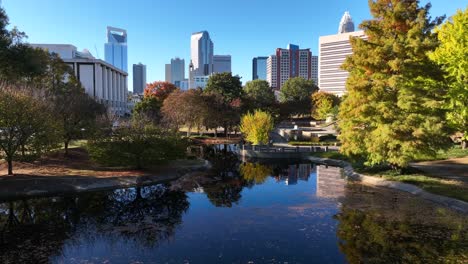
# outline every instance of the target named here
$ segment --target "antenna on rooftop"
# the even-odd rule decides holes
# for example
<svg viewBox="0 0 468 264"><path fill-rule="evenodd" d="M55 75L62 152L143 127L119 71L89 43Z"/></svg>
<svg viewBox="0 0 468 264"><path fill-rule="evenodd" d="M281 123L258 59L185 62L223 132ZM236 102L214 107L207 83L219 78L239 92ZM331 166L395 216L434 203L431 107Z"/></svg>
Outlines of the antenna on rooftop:
<svg viewBox="0 0 468 264"><path fill-rule="evenodd" d="M99 59L101 59L98 52L96 44L94 45L96 53L96 57Z"/></svg>

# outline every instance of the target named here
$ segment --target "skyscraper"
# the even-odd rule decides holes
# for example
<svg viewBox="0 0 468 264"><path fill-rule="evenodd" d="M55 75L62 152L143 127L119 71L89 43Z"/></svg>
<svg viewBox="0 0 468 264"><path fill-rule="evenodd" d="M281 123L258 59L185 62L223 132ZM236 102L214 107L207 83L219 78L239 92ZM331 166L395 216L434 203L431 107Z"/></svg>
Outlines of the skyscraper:
<svg viewBox="0 0 468 264"><path fill-rule="evenodd" d="M185 78L185 61L186 60L175 57L177 58L171 59L171 61L170 68L171 66L170 75L170 82L175 85L179 87L180 86L180 82L184 80Z"/></svg>
<svg viewBox="0 0 468 264"><path fill-rule="evenodd" d="M348 56L352 54L352 50L350 42L350 37L355 37L366 38L366 37L363 31L358 31L354 32L354 24L348 11L345 13L340 23L339 29L339 33L335 35L323 36L319 37L319 54L318 85L320 90L342 96L346 91L346 81L348 77L348 72L341 69L342 64Z"/></svg>
<svg viewBox="0 0 468 264"><path fill-rule="evenodd" d="M348 11L346 11L343 16L341 20L339 25L338 34L348 33L356 31L355 30L355 28L354 23Z"/></svg>
<svg viewBox="0 0 468 264"><path fill-rule="evenodd" d="M311 58L311 78L314 82L314 84L318 86L318 56L314 56L314 54Z"/></svg>
<svg viewBox="0 0 468 264"><path fill-rule="evenodd" d="M206 76L210 75L213 71L213 55L214 45L210 38L208 31L200 31L192 34L191 39L191 60L189 66L189 87L194 89L194 77L201 76Z"/></svg>
<svg viewBox="0 0 468 264"><path fill-rule="evenodd" d="M266 80L267 78L267 61L268 57L257 57L253 59L252 64L252 80L260 79L261 80Z"/></svg>
<svg viewBox="0 0 468 264"><path fill-rule="evenodd" d="M276 89L280 89L287 80L294 77L301 77L307 80L313 79L312 78L311 66L312 56L310 49L299 49L298 45L289 44L287 49L278 48L275 55L270 56L267 60L267 80L272 88Z"/></svg>
<svg viewBox="0 0 468 264"><path fill-rule="evenodd" d="M128 61L127 56L127 34L126 30L121 29L112 27L107 27L107 42L105 45L105 61L122 70L126 72L128 67L127 62Z"/></svg>
<svg viewBox="0 0 468 264"><path fill-rule="evenodd" d="M138 64L133 64L133 93L136 94L143 94L144 90L146 86L146 66L140 63Z"/></svg>
<svg viewBox="0 0 468 264"><path fill-rule="evenodd" d="M165 64L165 81L167 82L171 82L171 64Z"/></svg>
<svg viewBox="0 0 468 264"><path fill-rule="evenodd" d="M214 55L213 58L213 73L216 73L231 72L231 56L229 55Z"/></svg>

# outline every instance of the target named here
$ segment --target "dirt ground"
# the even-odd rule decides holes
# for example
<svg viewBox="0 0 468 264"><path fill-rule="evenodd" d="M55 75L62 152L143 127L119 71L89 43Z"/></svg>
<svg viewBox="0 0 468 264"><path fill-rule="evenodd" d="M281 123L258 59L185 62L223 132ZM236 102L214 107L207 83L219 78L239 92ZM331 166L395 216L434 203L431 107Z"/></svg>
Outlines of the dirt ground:
<svg viewBox="0 0 468 264"><path fill-rule="evenodd" d="M40 159L34 162L14 162L13 169L14 177L21 178L39 176L39 177L48 176L82 176L105 177L134 176L141 176L146 174L143 171L114 168L107 168L101 167L91 161L86 151L80 148L69 149L69 154L66 158L62 152L57 152ZM3 177L7 177L7 164L3 162L0 166L0 179Z"/></svg>

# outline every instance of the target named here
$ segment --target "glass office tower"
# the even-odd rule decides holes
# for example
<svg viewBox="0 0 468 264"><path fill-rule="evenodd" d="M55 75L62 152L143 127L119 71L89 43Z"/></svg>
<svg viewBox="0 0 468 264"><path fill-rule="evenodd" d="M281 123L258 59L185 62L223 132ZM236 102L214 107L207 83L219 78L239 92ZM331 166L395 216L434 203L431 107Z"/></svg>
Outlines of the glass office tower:
<svg viewBox="0 0 468 264"><path fill-rule="evenodd" d="M105 61L122 70L128 73L127 48L127 34L126 30L121 29L112 27L107 27L107 41L108 41L105 45Z"/></svg>
<svg viewBox="0 0 468 264"><path fill-rule="evenodd" d="M257 57L253 59L252 65L253 69L252 76L252 80L260 79L261 80L266 80L267 76L267 61L268 57Z"/></svg>

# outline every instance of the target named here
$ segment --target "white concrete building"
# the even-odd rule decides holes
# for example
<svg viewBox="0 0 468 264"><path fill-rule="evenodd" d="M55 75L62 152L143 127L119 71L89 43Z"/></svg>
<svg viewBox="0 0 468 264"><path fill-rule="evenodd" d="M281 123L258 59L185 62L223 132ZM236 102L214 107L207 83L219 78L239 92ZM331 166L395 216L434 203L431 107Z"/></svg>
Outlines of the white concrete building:
<svg viewBox="0 0 468 264"><path fill-rule="evenodd" d="M191 59L189 65L189 88L196 88L194 77L210 76L213 72L213 67L214 45L207 31L199 31L201 32L196 32L191 35Z"/></svg>
<svg viewBox="0 0 468 264"><path fill-rule="evenodd" d="M365 38L364 30L353 32L319 37L319 58L318 81L318 85L320 90L342 96L346 91L346 83L349 73L341 69L342 64L348 56L352 54L352 49L350 43L350 37L356 37Z"/></svg>
<svg viewBox="0 0 468 264"><path fill-rule="evenodd" d="M44 49L51 53L56 53L60 56L62 60L72 68L75 75L81 83L87 93L98 101L108 106L111 111L119 115L123 115L128 113L127 106L127 100L128 91L127 78L128 76L126 72L102 60L96 59L87 51L78 52L76 46L65 44L31 44L31 46Z"/></svg>
<svg viewBox="0 0 468 264"><path fill-rule="evenodd" d="M270 85L270 87L277 87L277 73L276 75L277 69L277 59L276 55L270 55L267 60L267 64L266 69L267 67L267 71L266 75L267 81Z"/></svg>

